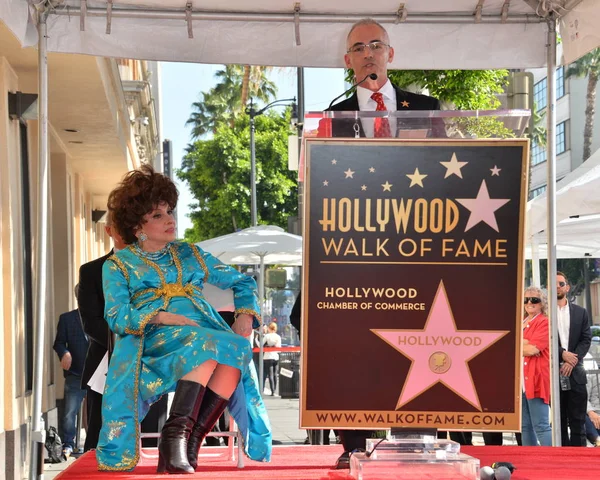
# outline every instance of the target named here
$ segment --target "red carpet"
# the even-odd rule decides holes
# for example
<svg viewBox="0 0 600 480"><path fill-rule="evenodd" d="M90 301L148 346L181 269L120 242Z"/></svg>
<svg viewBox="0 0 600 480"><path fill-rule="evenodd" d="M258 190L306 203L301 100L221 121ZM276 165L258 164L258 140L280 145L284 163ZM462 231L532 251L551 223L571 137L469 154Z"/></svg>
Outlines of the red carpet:
<svg viewBox="0 0 600 480"><path fill-rule="evenodd" d="M195 475L172 475L166 476L156 474L156 458L144 458L133 473L97 472L94 452L86 453L55 478L59 480L112 479L141 480L157 478L164 479L194 479L217 480L240 479L305 480L348 480L352 478L347 471L339 471L331 469L342 450L340 445L334 446L277 446L273 448L273 460L269 463L259 463L245 459L245 468L239 469L223 456L204 458ZM489 465L496 461L508 461L514 464L517 469L510 480L597 480L600 476L600 449L591 448L513 447L463 447L461 451L481 460L481 466ZM398 471L384 478L389 479L403 479L402 472ZM200 452L225 452L225 448L205 449ZM151 454L157 450L145 450Z"/></svg>

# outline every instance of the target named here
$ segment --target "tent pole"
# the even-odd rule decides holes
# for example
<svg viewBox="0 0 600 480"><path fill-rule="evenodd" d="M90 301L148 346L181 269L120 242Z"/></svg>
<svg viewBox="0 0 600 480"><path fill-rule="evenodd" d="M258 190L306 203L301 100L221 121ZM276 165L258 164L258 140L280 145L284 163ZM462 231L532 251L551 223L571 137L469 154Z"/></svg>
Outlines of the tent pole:
<svg viewBox="0 0 600 480"><path fill-rule="evenodd" d="M559 385L559 347L557 313L557 293L556 274L557 270L556 259L557 254L556 249L556 152L555 144L556 140L555 136L556 114L556 50L557 40L555 19L552 14L548 20L547 59L547 184L547 233L548 237L547 252L548 263L547 274L548 298L550 325L550 342L552 421L552 432L553 446L561 446L560 390Z"/></svg>
<svg viewBox="0 0 600 480"><path fill-rule="evenodd" d="M539 249L539 245L537 241L533 240L531 243L532 259L532 285L537 287L541 287L540 268Z"/></svg>
<svg viewBox="0 0 600 480"><path fill-rule="evenodd" d="M265 284L264 267L265 265L264 260L265 254L260 254L260 265L259 288L259 304L261 317L264 323L264 296ZM262 393L264 389L264 363L263 359L264 353L263 339L264 335L263 330L263 326L259 326L259 391Z"/></svg>
<svg viewBox="0 0 600 480"><path fill-rule="evenodd" d="M42 399L44 360L44 346L46 315L47 281L47 272L48 194L49 190L48 185L49 178L48 169L48 82L47 47L47 21L48 11L42 7L38 12L38 145L39 152L38 175L38 201L37 224L36 261L36 286L37 300L35 304L35 342L33 382L32 419L30 471L29 479L43 479L43 468L42 455L45 438L45 430L42 415ZM28 264L25 268L32 268Z"/></svg>

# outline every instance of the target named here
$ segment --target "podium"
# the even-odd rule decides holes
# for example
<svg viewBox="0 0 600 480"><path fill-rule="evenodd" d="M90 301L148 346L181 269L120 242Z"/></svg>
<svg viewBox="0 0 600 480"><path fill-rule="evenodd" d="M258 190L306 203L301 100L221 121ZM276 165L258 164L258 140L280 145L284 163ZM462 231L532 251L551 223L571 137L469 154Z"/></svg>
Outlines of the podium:
<svg viewBox="0 0 600 480"><path fill-rule="evenodd" d="M507 432L520 430L521 370L521 332L524 254L524 223L527 194L529 140L521 138L529 118L529 111L400 111L396 112L322 112L306 114L304 130L304 226L303 345L300 423L301 428L366 429L424 429ZM351 459L352 475L367 480L369 470L379 476L386 468L403 463L415 465L415 478L424 473L420 466L448 469L459 478L476 478L478 467L450 444L423 436L412 440L403 439L401 433L377 446L376 452L387 443L381 454L356 453ZM393 138L372 138L377 117L387 118Z"/></svg>

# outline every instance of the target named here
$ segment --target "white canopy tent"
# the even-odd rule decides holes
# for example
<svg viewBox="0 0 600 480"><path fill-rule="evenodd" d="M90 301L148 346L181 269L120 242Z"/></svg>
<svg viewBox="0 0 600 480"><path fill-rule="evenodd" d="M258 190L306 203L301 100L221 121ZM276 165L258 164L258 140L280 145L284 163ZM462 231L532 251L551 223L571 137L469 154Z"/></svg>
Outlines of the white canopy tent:
<svg viewBox="0 0 600 480"><path fill-rule="evenodd" d="M399 49L391 68L412 69L534 68L546 65L546 17L560 19L565 61L569 62L600 44L600 36L596 27L600 18L600 6L596 0L402 0L345 1L317 0L283 3L279 0L206 0L194 3L189 0L61 0L55 1L0 0L0 16L25 47L38 44L36 8L48 8L48 51L152 60L285 66L342 67L346 33L349 25L359 18L372 17L385 24L392 44Z"/></svg>
<svg viewBox="0 0 600 480"><path fill-rule="evenodd" d="M302 237L285 232L281 227L261 225L247 228L234 233L225 235L197 243L199 247L215 256L225 263L239 265L260 265L260 272L258 286L259 302L262 310L264 301L265 281L265 265L275 264L292 266L302 264ZM259 330L259 381L262 389L263 381L263 353L262 330Z"/></svg>
<svg viewBox="0 0 600 480"><path fill-rule="evenodd" d="M557 183L555 196L557 228L556 235L556 258L591 258L600 257L600 181L600 149L587 160ZM541 285L540 276L539 259L548 258L547 213L548 198L545 192L527 203L527 233L526 258L532 259L532 271L534 284Z"/></svg>
<svg viewBox="0 0 600 480"><path fill-rule="evenodd" d="M36 253L37 305L44 305L46 286L48 207L48 104L47 51L81 53L101 56L212 63L341 67L346 30L356 20L368 16L385 24L397 53L391 68L434 69L531 68L546 65L548 72L548 138L555 139L555 108L556 30L559 23L563 44L564 63L568 63L600 45L600 35L597 30L600 17L600 1L594 0L410 0L400 3L389 0L358 1L308 0L288 4L283 9L279 0L203 0L199 6L183 0L124 0L120 1L50 0L0 0L0 16L25 46L37 44L39 53L39 207L38 229L40 236ZM38 307L36 311L36 342L32 412L33 443L30 478L37 478L37 452L43 442L41 411L41 392L45 311ZM556 163L554 142L548 142L548 185L549 289L555 292L556 248L555 193ZM552 352L558 351L557 331L552 330ZM560 417L554 408L553 425L560 426ZM560 429L555 428L554 442L560 446ZM556 317L556 304L551 304L551 318ZM558 388L552 391L558 398Z"/></svg>
<svg viewBox="0 0 600 480"><path fill-rule="evenodd" d="M561 222L570 217L587 215L600 214L600 149L577 168L572 171L556 184L556 221ZM529 237L538 236L547 226L547 195L546 192L529 201L527 205L527 230Z"/></svg>

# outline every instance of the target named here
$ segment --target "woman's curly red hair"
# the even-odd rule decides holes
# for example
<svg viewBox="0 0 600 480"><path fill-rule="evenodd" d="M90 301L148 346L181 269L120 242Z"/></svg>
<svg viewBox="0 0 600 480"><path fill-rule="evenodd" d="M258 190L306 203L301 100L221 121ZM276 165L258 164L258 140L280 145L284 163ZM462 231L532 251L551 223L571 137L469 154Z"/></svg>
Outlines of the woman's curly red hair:
<svg viewBox="0 0 600 480"><path fill-rule="evenodd" d="M154 209L161 203L167 203L171 209L175 209L178 199L178 191L172 180L165 175L155 172L152 166L144 165L138 169L128 172L120 183L109 195L107 206L112 215L112 219L117 231L128 245L137 242L136 231L145 223L143 217Z"/></svg>

